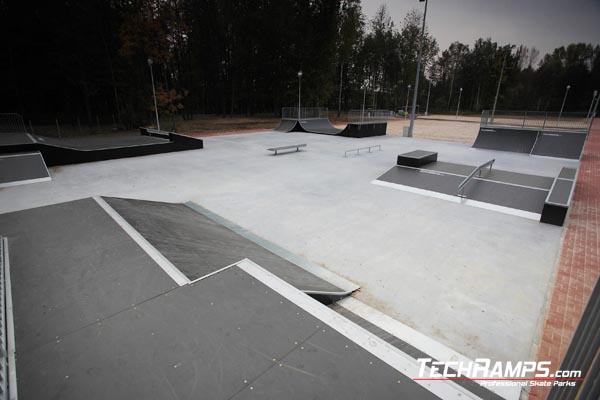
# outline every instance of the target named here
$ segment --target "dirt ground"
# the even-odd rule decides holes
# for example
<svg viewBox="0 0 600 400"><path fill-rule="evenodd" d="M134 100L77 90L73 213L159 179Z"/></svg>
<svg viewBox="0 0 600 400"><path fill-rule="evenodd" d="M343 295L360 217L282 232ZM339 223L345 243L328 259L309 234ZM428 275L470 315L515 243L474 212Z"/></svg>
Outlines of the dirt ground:
<svg viewBox="0 0 600 400"><path fill-rule="evenodd" d="M480 119L479 117L458 117L458 119L452 116L437 116L433 115L429 117L420 117L415 121L413 137L418 138L440 140L462 142L471 144L474 142L478 132ZM403 127L409 125L409 119L396 119L388 121L387 135L402 135L403 131Z"/></svg>
<svg viewBox="0 0 600 400"><path fill-rule="evenodd" d="M274 117L228 117L207 116L191 121L183 121L178 123L178 132L198 137L257 132L272 129L279 123L279 119ZM457 117L445 115L432 115L427 117L420 116L415 122L413 137L418 138L462 142L472 144L478 134L480 116L461 116ZM402 118L393 118L388 121L387 135L402 135L404 126L409 126L409 120ZM332 115L331 120L338 127L343 128L346 123L346 116L338 118Z"/></svg>

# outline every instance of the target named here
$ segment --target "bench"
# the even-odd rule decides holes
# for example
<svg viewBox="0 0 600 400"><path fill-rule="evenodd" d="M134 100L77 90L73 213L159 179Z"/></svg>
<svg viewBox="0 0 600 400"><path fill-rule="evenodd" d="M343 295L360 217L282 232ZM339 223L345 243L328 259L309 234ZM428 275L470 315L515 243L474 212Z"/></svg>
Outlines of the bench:
<svg viewBox="0 0 600 400"><path fill-rule="evenodd" d="M572 199L577 173L576 169L563 167L558 177L556 177L550 190L545 200L540 220L542 222L560 226L563 225Z"/></svg>
<svg viewBox="0 0 600 400"><path fill-rule="evenodd" d="M274 151L274 155L277 155L279 151L283 150L296 149L296 151L300 151L301 146L302 147L306 147L308 145L304 144L299 144L295 145L292 145L276 147L267 149L269 151Z"/></svg>
<svg viewBox="0 0 600 400"><path fill-rule="evenodd" d="M417 168L430 163L436 162L437 160L438 153L429 151L420 150L416 150L410 152L398 155L397 160L397 165L413 167L417 167Z"/></svg>

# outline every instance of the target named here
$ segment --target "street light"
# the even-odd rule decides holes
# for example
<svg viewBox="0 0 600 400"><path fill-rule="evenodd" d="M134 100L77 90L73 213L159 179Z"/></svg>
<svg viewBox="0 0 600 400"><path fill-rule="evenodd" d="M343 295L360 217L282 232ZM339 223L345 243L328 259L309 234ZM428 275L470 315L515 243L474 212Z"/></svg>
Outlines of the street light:
<svg viewBox="0 0 600 400"><path fill-rule="evenodd" d="M410 97L411 84L408 85L407 95L407 99L405 109L408 114L409 95Z"/></svg>
<svg viewBox="0 0 600 400"><path fill-rule="evenodd" d="M361 124L363 121L365 111L366 91L367 85L367 81L363 82L363 98L362 107L361 120Z"/></svg>
<svg viewBox="0 0 600 400"><path fill-rule="evenodd" d="M598 94L598 92L596 89L593 93L593 98L591 103L590 106L587 116L587 118L591 118L592 114L592 110Z"/></svg>
<svg viewBox="0 0 600 400"><path fill-rule="evenodd" d="M459 91L459 96L458 101L456 114L456 118L458 117L460 104L461 97L463 89L462 86Z"/></svg>
<svg viewBox="0 0 600 400"><path fill-rule="evenodd" d="M598 106L599 101L600 103L600 93L596 98L596 100L595 105L590 117L594 116L596 113Z"/></svg>
<svg viewBox="0 0 600 400"><path fill-rule="evenodd" d="M301 119L301 78L303 74L300 70L297 74L299 82L298 107L298 119Z"/></svg>
<svg viewBox="0 0 600 400"><path fill-rule="evenodd" d="M427 98L426 105L425 116L428 116L428 108L430 96L430 94L432 82L431 78L429 81L429 85Z"/></svg>
<svg viewBox="0 0 600 400"><path fill-rule="evenodd" d="M424 11L423 22L420 39L418 55L417 67L415 81L415 85L413 97L413 101L412 108L410 116L410 120L409 129L407 135L408 137L412 137L416 108L417 97L418 89L419 77L421 65L422 50L424 39L426 23L426 19L428 0L418 0L421 2L425 1L425 6Z"/></svg>
<svg viewBox="0 0 600 400"><path fill-rule="evenodd" d="M568 93L569 90L571 86L569 85L567 85L561 108L558 119L560 120L564 107Z"/></svg>
<svg viewBox="0 0 600 400"><path fill-rule="evenodd" d="M147 60L150 69L152 86L154 102L155 109L155 113L157 126L157 130L161 131L160 130L160 126L159 117L158 113L156 96L154 82L152 64L153 66L153 60L149 58Z"/></svg>
<svg viewBox="0 0 600 400"><path fill-rule="evenodd" d="M491 120L493 125L496 108L498 98L504 70L506 61L506 59L508 52L505 51L502 64L500 76L498 82L497 89L494 101L494 103L492 111L492 115Z"/></svg>

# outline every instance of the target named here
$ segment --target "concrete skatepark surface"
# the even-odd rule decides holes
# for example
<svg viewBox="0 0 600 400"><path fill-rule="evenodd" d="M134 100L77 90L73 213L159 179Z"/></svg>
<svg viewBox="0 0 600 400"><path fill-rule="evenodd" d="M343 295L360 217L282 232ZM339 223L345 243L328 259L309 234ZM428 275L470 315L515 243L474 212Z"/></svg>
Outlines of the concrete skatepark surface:
<svg viewBox="0 0 600 400"><path fill-rule="evenodd" d="M334 136L267 132L251 135L232 135L205 139L206 149L50 169L54 181L32 185L0 189L0 213L99 195L176 202L192 200L255 233L362 286L357 298L471 358L481 357L517 361L529 358L538 336L538 320L541 316L547 286L552 276L563 229L520 218L375 186L369 183L390 168L398 154L417 149L439 151L441 161L476 165L495 157L497 168L538 175L556 176L564 166L576 168L577 162L533 157L517 154L470 150L468 145L397 137L340 140ZM283 157L271 158L265 148L295 143L299 139L309 145L307 151ZM380 143L384 151L344 158L344 150Z"/></svg>

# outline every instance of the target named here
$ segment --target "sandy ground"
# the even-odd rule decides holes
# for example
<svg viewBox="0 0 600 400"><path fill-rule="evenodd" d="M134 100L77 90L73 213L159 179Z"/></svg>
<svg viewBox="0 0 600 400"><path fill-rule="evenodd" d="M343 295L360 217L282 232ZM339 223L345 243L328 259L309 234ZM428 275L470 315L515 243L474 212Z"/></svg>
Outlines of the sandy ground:
<svg viewBox="0 0 600 400"><path fill-rule="evenodd" d="M209 116L191 121L184 121L178 124L178 132L199 137L217 136L229 134L250 133L273 129L279 122L279 118L267 117L226 117ZM420 117L415 121L414 138L451 141L472 144L478 134L480 116L461 116L457 117L444 115L432 115L428 117ZM391 136L402 136L404 126L409 126L409 120L402 118L393 118L388 121L387 134ZM339 118L332 116L330 118L336 127L342 128L347 124L345 115Z"/></svg>
<svg viewBox="0 0 600 400"><path fill-rule="evenodd" d="M458 119L450 116L433 116L429 117L423 117L419 118L415 121L413 137L421 139L443 140L471 144L475 141L479 128L480 117L459 117ZM404 127L409 125L409 119L397 118L392 118L388 122L387 134L393 136L402 136Z"/></svg>
<svg viewBox="0 0 600 400"><path fill-rule="evenodd" d="M269 115L257 115L250 117L236 116L198 115L192 120L184 120L178 119L175 124L170 120L161 121L161 128L166 131L173 131L197 137L208 137L234 134L264 132L275 128L280 123L280 118ZM467 116L431 115L427 117L419 116L416 121L413 134L414 138L451 141L472 144L477 136L480 120L480 116ZM123 134L127 135L138 133L138 128L126 131L115 131L112 126L105 125L96 127L79 129L75 126L62 124L59 135L56 126L48 126L36 125L32 127L34 134L56 137L72 137ZM401 118L391 118L388 122L387 134L391 136L402 136L404 127L409 125L409 119ZM343 128L347 125L347 115L343 114L338 118L334 113L330 113L330 119L336 127Z"/></svg>

